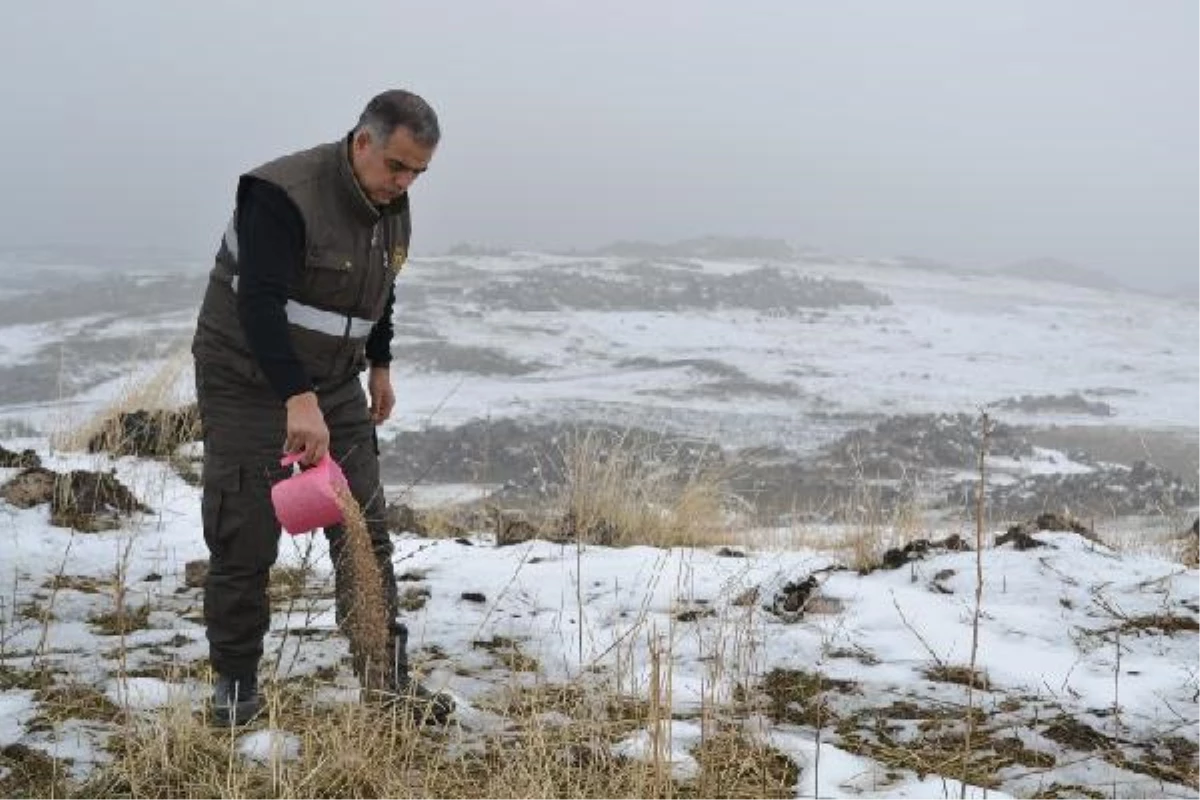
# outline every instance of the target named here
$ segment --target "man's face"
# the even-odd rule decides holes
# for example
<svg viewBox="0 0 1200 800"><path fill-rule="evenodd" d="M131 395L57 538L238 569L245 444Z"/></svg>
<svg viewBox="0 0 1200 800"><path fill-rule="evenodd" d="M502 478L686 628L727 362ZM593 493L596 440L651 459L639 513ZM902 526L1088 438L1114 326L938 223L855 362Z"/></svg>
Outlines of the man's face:
<svg viewBox="0 0 1200 800"><path fill-rule="evenodd" d="M427 169L436 149L419 144L407 129L399 126L385 142L376 141L368 131L360 130L354 136L351 150L353 171L363 191L371 202L378 205L387 205L401 196L419 175Z"/></svg>

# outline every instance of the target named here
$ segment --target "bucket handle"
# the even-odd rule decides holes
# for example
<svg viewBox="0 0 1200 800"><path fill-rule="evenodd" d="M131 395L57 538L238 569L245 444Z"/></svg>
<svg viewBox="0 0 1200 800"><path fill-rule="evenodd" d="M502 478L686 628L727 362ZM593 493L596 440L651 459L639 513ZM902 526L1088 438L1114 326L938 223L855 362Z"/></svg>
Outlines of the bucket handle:
<svg viewBox="0 0 1200 800"><path fill-rule="evenodd" d="M294 465L300 461L304 456L304 451L297 451L284 455L280 462L280 467L289 467ZM331 458L328 451L318 462L314 467L320 467L326 464Z"/></svg>

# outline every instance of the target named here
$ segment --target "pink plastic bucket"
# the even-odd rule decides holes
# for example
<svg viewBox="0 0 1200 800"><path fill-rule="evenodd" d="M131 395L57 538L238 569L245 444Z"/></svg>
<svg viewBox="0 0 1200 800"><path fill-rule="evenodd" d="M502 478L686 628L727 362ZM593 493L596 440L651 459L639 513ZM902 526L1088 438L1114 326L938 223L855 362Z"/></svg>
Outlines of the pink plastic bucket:
<svg viewBox="0 0 1200 800"><path fill-rule="evenodd" d="M278 521L289 534L295 535L312 532L316 529L338 524L343 521L343 514L336 501L335 490L339 488L348 490L348 484L340 467L327 453L317 464L275 484L271 490L271 498ZM291 453L280 461L282 467L292 466L302 457L302 453Z"/></svg>

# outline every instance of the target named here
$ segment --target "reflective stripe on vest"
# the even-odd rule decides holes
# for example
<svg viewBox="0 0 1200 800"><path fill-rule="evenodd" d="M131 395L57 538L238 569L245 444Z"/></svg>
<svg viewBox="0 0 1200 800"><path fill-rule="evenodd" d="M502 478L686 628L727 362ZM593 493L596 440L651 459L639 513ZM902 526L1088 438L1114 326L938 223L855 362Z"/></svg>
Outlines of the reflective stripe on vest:
<svg viewBox="0 0 1200 800"><path fill-rule="evenodd" d="M231 217L224 235L224 243L235 261L239 256L239 248L236 228L235 223L236 211L235 215Z"/></svg>
<svg viewBox="0 0 1200 800"><path fill-rule="evenodd" d="M359 318L317 308L288 299L285 306L285 312L289 323L310 330L333 336L347 336L351 338L366 338L376 323L370 320ZM239 275L233 275L231 285L236 294Z"/></svg>

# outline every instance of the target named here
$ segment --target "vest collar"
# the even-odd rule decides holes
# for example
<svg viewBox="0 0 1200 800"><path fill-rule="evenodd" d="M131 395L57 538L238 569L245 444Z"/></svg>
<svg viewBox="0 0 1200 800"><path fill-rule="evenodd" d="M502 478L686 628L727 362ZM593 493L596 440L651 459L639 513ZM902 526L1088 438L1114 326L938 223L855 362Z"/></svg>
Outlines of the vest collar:
<svg viewBox="0 0 1200 800"><path fill-rule="evenodd" d="M402 213L408 206L408 196L406 192L386 206L381 207L372 203L363 191L353 171L350 159L350 148L353 131L342 140L340 147L336 147L338 171L341 185L354 213L364 224L373 225L383 216L389 216Z"/></svg>

